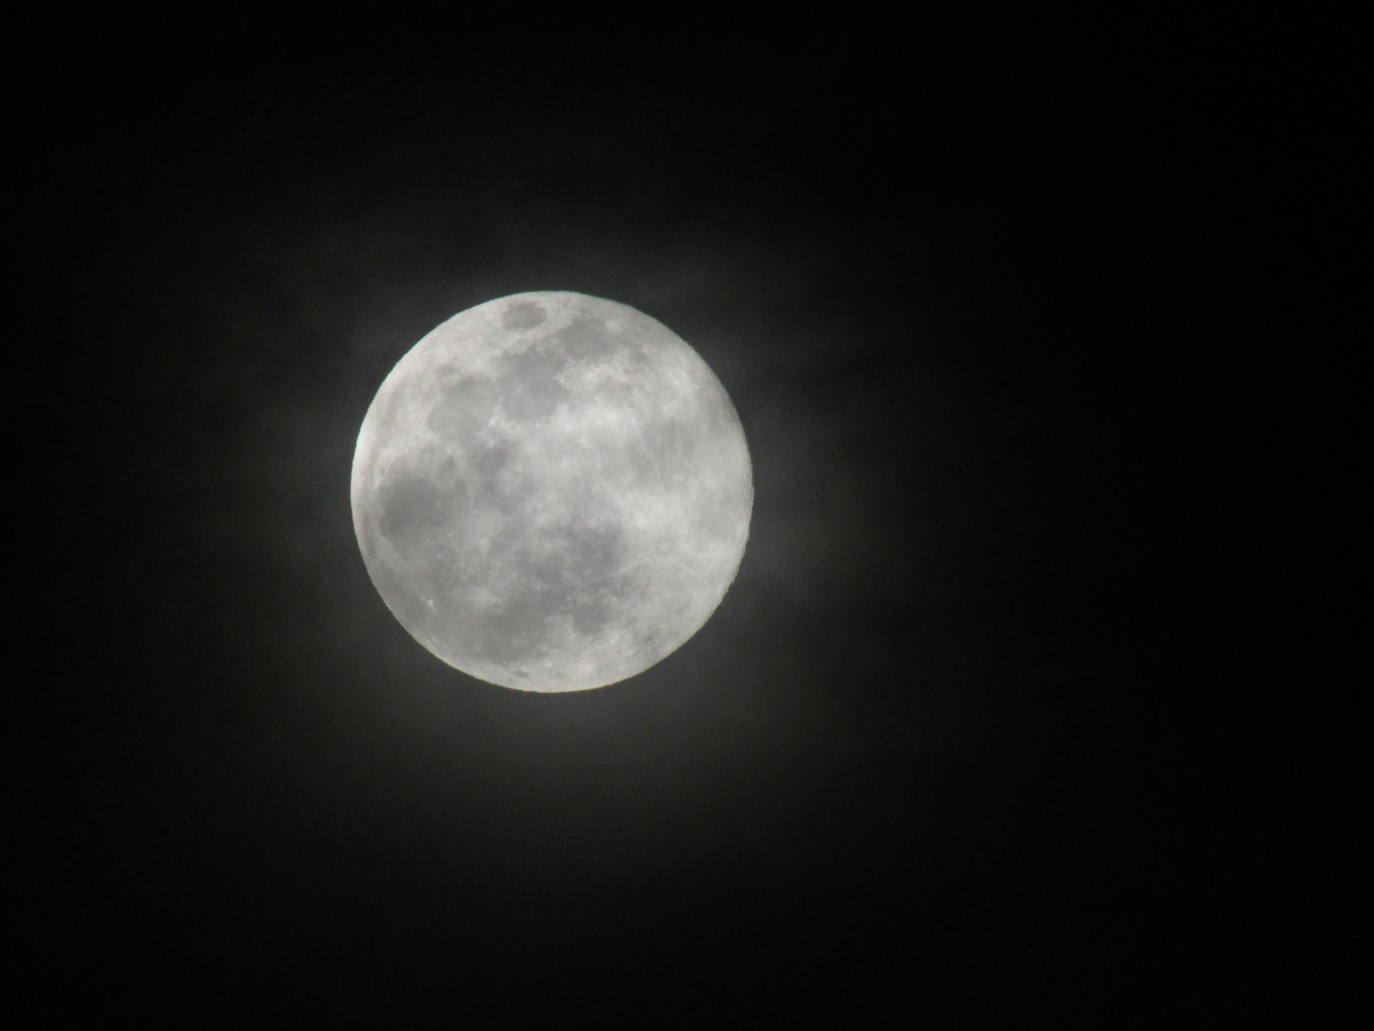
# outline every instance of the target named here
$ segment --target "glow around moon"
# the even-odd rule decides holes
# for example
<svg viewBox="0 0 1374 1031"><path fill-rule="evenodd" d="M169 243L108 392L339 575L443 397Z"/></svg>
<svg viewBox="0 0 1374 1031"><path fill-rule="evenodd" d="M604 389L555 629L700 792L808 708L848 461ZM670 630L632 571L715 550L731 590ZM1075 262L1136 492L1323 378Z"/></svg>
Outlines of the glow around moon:
<svg viewBox="0 0 1374 1031"><path fill-rule="evenodd" d="M707 621L735 577L746 544L753 497L750 458L737 414L722 385L695 351L661 323L625 305L570 292L534 292L495 299L462 312L433 330L402 358L382 383L362 423L352 467L351 500L355 531L368 572L389 609L413 637L447 664L493 684L533 691L573 691L604 686L640 673L676 650Z"/></svg>

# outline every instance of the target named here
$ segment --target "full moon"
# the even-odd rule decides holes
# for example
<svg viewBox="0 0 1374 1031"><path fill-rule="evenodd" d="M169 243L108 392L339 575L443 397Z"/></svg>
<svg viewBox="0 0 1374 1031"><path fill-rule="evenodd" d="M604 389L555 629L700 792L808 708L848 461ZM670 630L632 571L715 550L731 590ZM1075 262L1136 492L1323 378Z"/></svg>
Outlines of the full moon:
<svg viewBox="0 0 1374 1031"><path fill-rule="evenodd" d="M735 577L746 544L753 499L751 463L740 420L723 386L695 350L657 320L620 303L571 292L528 292L495 299L465 310L436 327L401 358L379 387L360 428L351 472L351 506L355 532L368 573L390 612L420 644L452 667L492 684L539 693L604 687L643 672L679 648L708 621Z"/></svg>

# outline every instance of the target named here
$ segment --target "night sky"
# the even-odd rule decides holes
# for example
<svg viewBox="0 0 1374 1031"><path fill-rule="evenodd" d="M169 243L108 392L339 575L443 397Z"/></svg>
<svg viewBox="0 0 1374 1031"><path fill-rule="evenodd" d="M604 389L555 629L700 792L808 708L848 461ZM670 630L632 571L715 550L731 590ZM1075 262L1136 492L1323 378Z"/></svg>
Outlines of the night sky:
<svg viewBox="0 0 1374 1031"><path fill-rule="evenodd" d="M1276 687L1259 622L1293 560L1265 517L1295 503L1261 480L1298 474L1291 406L1273 393L1327 312L1353 311L1358 277L1339 259L1356 137L1328 115L1352 85L1339 27L1139 18L957 30L928 21L739 29L681 10L679 25L465 25L347 47L341 31L275 43L277 27L115 24L36 33L17 58L10 232L24 252L25 372L11 380L11 407L31 430L32 485L10 500L41 532L17 557L26 613L11 624L24 658L10 689L36 706L11 732L19 815L21 983L56 1025L79 1012L180 1026L555 1027L885 1026L895 1019L964 1027L1051 1016L1128 1026L1357 1005L1341 973L1350 940L1306 925L1346 833L1293 752L1271 753L1260 708ZM405 634L368 580L350 524L349 471L358 426L382 377L421 336L456 312L499 295L548 288L608 297L656 317L697 348L733 397L752 452L756 495L750 543L734 586L697 636L643 676L597 691L544 697L493 687L446 667ZM1275 811L1306 813L1275 848Z"/></svg>

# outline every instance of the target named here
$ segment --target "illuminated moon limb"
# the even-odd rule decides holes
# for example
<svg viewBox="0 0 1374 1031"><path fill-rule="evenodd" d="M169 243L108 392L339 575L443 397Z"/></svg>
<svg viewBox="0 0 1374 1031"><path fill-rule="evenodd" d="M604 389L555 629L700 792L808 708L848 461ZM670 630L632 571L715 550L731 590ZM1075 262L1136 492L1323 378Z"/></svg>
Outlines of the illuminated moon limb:
<svg viewBox="0 0 1374 1031"><path fill-rule="evenodd" d="M654 665L691 638L716 609L736 574L747 541L753 494L749 455L738 416L723 387L695 351L661 323L625 305L570 292L531 292L496 299L461 312L428 334L400 360L381 385L360 428L352 471L351 500L355 531L367 570L388 608L413 637L446 663L477 678L506 687L545 692L584 690L622 681Z"/></svg>

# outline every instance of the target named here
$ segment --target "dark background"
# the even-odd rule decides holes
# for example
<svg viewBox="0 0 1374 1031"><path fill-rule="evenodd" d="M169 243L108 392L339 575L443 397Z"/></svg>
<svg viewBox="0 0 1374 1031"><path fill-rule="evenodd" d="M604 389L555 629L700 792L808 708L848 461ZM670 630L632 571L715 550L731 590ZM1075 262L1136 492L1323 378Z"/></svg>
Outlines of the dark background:
<svg viewBox="0 0 1374 1031"><path fill-rule="evenodd" d="M1116 1025L1358 1008L1348 975L1355 934L1316 916L1352 833L1322 787L1341 775L1270 739L1273 714L1303 725L1261 625L1294 559L1268 517L1287 510L1303 435L1291 418L1304 354L1330 315L1352 327L1357 276L1339 257L1351 237L1356 132L1335 112L1355 87L1340 23L1136 16L960 28L931 20L743 26L691 9L664 23L422 24L403 42L373 24L291 38L274 25L82 24L34 32L15 59L12 224L26 261L24 361L10 398L30 432L33 485L11 500L41 531L23 551L18 692L36 711L15 723L21 846L19 986L52 1014L239 1026L714 1027L933 1020L946 1027L1051 1015ZM733 396L751 446L757 487L751 542L734 588L699 635L642 677L595 692L547 697L494 688L443 666L405 635L369 583L352 535L347 480L357 426L385 372L431 327L473 303L529 289L570 289L619 300L662 320L700 351Z"/></svg>

